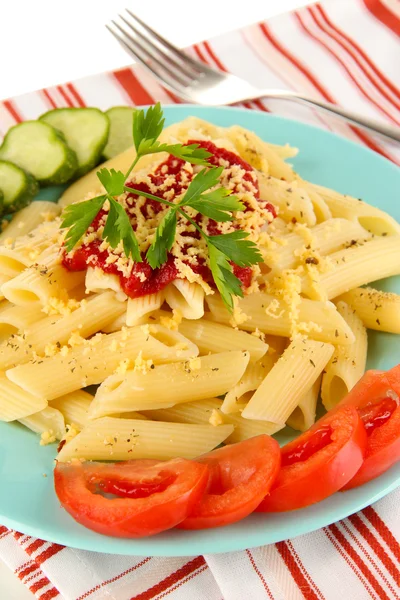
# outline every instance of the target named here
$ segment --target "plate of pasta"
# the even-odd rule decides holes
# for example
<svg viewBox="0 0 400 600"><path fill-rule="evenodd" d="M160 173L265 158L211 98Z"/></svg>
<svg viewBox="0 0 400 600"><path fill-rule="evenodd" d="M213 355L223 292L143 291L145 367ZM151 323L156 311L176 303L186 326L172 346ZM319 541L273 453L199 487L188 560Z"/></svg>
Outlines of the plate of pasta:
<svg viewBox="0 0 400 600"><path fill-rule="evenodd" d="M400 333L400 206L395 195L400 187L399 168L373 152L330 133L296 122L244 109L157 105L140 111L118 106L104 113L97 109L58 109L10 129L0 147L0 200L7 223L0 237L0 523L22 532L76 548L121 554L177 556L232 551L283 540L328 525L375 501L400 485Z"/></svg>

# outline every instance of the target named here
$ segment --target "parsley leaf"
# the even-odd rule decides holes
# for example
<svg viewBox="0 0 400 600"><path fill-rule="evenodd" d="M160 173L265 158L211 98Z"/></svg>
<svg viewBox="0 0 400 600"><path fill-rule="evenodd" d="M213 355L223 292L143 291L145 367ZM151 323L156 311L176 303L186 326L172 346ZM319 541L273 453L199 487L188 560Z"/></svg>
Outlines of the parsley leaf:
<svg viewBox="0 0 400 600"><path fill-rule="evenodd" d="M246 240L249 234L242 230L238 230L231 233L208 237L208 242L214 246L230 259L234 263L241 267L248 266L261 262L263 259L256 244L250 240Z"/></svg>
<svg viewBox="0 0 400 600"><path fill-rule="evenodd" d="M70 252L83 236L101 209L106 199L105 194L92 199L67 206L63 213L63 220L61 224L61 228L69 228L65 238L65 245L67 252Z"/></svg>
<svg viewBox="0 0 400 600"><path fill-rule="evenodd" d="M196 199L202 194L219 183L219 179L223 171L223 167L212 167L209 169L203 169L198 173L196 175L191 182L183 198L179 204L182 205L191 205L191 202Z"/></svg>
<svg viewBox="0 0 400 600"><path fill-rule="evenodd" d="M232 312L233 308L233 296L238 296L243 297L243 294L240 281L233 273L232 268L228 261L226 256L215 246L210 243L208 243L210 266L213 278L222 299L229 311Z"/></svg>
<svg viewBox="0 0 400 600"><path fill-rule="evenodd" d="M106 223L103 232L102 237L109 242L112 248L115 248L122 239L125 253L127 257L132 256L132 259L136 262L142 262L142 261L137 240L128 216L125 211L122 205L111 197L107 197L110 203L110 207Z"/></svg>
<svg viewBox="0 0 400 600"><path fill-rule="evenodd" d="M160 223L157 229L152 243L147 252L146 257L148 262L153 269L157 268L167 261L167 253L172 247L175 240L177 218L176 215L176 209L172 208L166 214Z"/></svg>
<svg viewBox="0 0 400 600"><path fill-rule="evenodd" d="M141 154L140 147L142 141L147 140L153 141L157 140L163 129L165 120L163 117L163 112L159 101L158 103L148 108L146 112L142 109L135 109L133 116L133 138L135 147L138 155Z"/></svg>
<svg viewBox="0 0 400 600"><path fill-rule="evenodd" d="M96 173L98 178L106 190L109 195L114 196L118 196L122 194L124 190L125 176L121 171L117 171L114 169L109 170L105 168L102 168Z"/></svg>
<svg viewBox="0 0 400 600"><path fill-rule="evenodd" d="M234 218L231 213L233 211L240 211L245 209L245 205L238 200L236 196L232 195L230 191L222 187L214 190L208 193L202 194L188 202L185 199L185 205L193 208L202 214L218 222L232 221Z"/></svg>

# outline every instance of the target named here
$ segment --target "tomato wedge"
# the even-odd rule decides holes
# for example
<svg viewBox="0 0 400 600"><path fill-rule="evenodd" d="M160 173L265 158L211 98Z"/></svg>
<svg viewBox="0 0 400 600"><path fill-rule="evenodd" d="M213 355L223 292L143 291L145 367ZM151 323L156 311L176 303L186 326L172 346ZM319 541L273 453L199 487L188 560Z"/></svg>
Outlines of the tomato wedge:
<svg viewBox="0 0 400 600"><path fill-rule="evenodd" d="M273 512L293 510L307 506L322 500L342 488L354 475L362 464L366 443L366 432L356 409L352 407L343 407L342 409L329 413L308 430L296 439L281 448L282 467L276 480L270 492L261 503L256 511L263 512Z"/></svg>
<svg viewBox="0 0 400 600"><path fill-rule="evenodd" d="M195 507L188 518L177 527L185 529L202 529L222 526L238 521L253 512L272 485L279 471L280 463L280 451L278 443L268 435L261 435L242 442L218 449L195 460L207 465L210 470L208 489L200 502Z"/></svg>
<svg viewBox="0 0 400 600"><path fill-rule="evenodd" d="M359 486L382 474L400 459L400 364L388 372L367 372L347 397L342 400L341 405L351 404L356 407L364 424L368 437L364 462L357 473L342 489L346 490Z"/></svg>
<svg viewBox="0 0 400 600"><path fill-rule="evenodd" d="M99 533L111 536L135 538L152 535L173 527L185 519L202 497L208 482L208 465L182 459L175 459L167 462L148 460L136 460L113 464L73 461L69 463L57 463L54 473L55 489L62 506L81 524ZM112 494L112 498L101 495Z"/></svg>

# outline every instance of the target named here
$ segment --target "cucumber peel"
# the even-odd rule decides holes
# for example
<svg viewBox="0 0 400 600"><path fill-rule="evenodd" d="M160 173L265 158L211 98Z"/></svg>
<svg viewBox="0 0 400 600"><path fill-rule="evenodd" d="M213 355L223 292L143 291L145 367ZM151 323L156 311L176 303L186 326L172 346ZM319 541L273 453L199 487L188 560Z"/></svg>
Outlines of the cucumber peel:
<svg viewBox="0 0 400 600"><path fill-rule="evenodd" d="M109 159L121 153L133 145L133 139L132 135L133 125L133 119L134 109L127 106L118 106L108 109L105 114L108 116L110 123L110 130L107 144L103 151L103 156L105 159Z"/></svg>
<svg viewBox="0 0 400 600"><path fill-rule="evenodd" d="M2 215L18 211L30 203L38 192L39 188L37 181L30 173L10 162L0 160L0 179L2 188L1 191L3 195Z"/></svg>
<svg viewBox="0 0 400 600"><path fill-rule="evenodd" d="M6 135L0 149L0 160L9 161L32 174L42 185L59 184L69 181L75 173L77 168L77 159L74 151L69 148L62 133L58 131L48 124L37 121L26 121L12 127ZM4 187L2 183L3 192Z"/></svg>
<svg viewBox="0 0 400 600"><path fill-rule="evenodd" d="M102 111L96 108L61 108L52 110L44 114L40 117L39 121L51 125L63 133L68 144L77 155L78 163L78 167L74 178L79 178L97 165L100 161L101 155L108 139L109 129L109 119Z"/></svg>

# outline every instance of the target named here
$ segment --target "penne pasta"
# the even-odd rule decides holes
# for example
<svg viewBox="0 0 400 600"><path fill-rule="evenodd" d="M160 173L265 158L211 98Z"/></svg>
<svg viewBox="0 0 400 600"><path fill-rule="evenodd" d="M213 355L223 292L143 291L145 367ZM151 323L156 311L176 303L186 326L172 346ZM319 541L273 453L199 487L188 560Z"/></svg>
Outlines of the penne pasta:
<svg viewBox="0 0 400 600"><path fill-rule="evenodd" d="M332 214L329 207L326 202L319 193L315 190L308 187L306 190L313 206L313 210L316 217L317 223L321 223L326 221L332 218Z"/></svg>
<svg viewBox="0 0 400 600"><path fill-rule="evenodd" d="M115 292L119 300L123 301L127 299L126 294L121 289L120 281L118 276L114 274L104 273L99 267L88 267L86 272L85 281L85 288L87 293L91 292L100 293L106 290L111 290Z"/></svg>
<svg viewBox="0 0 400 600"><path fill-rule="evenodd" d="M11 221L0 235L0 244L2 244L6 241L13 241L17 238L28 234L44 221L51 221L60 214L60 208L57 203L45 201L35 201L19 211L14 215Z"/></svg>
<svg viewBox="0 0 400 600"><path fill-rule="evenodd" d="M224 424L231 424L235 427L232 433L225 441L227 443L236 443L257 435L265 434L271 435L277 432L281 427L266 421L252 421L242 418L240 414L232 414L226 415L221 412L222 401L216 397L211 399L185 403L166 409L152 410L145 413L148 418L158 421L183 423L210 424L217 426Z"/></svg>
<svg viewBox="0 0 400 600"><path fill-rule="evenodd" d="M283 426L303 397L311 388L322 372L334 352L334 345L312 340L296 338L288 347L267 375L243 411L242 416L248 419L266 420Z"/></svg>
<svg viewBox="0 0 400 600"><path fill-rule="evenodd" d="M137 420L105 417L91 422L74 438L63 446L57 457L61 462L84 457L88 460L109 460L113 461L139 459L148 459L167 460L177 457L192 459L213 449L225 440L233 432L233 425L227 424L218 426L160 422L143 419Z"/></svg>
<svg viewBox="0 0 400 600"><path fill-rule="evenodd" d="M110 375L99 387L89 411L89 417L93 419L111 414L127 412L133 410L138 411L169 407L182 402L204 399L226 393L240 378L244 372L249 361L249 354L238 351L216 354L192 360L177 362L173 364L161 365L148 369L133 369L125 373Z"/></svg>
<svg viewBox="0 0 400 600"><path fill-rule="evenodd" d="M35 305L25 307L17 306L5 301L3 306L0 305L0 338L2 339L7 338L18 333L19 330L25 331L34 323L44 318L39 306ZM1 344L0 346L0 353L1 351Z"/></svg>
<svg viewBox="0 0 400 600"><path fill-rule="evenodd" d="M185 319L200 319L204 314L204 290L199 284L190 282L182 279L177 279L165 288L165 300L172 309L178 311Z"/></svg>
<svg viewBox="0 0 400 600"><path fill-rule="evenodd" d="M337 345L334 353L331 359L325 367L325 372L322 378L321 395L323 404L328 411L338 404L343 397L350 391L362 376L365 370L367 355L367 332L361 320L352 308L341 300L337 305L338 310L353 331L355 338L353 344L345 346Z"/></svg>
<svg viewBox="0 0 400 600"><path fill-rule="evenodd" d="M356 313L360 318L367 329L372 329L396 334L400 334L400 295L394 293L377 290L370 287L363 288L361 287L349 291L340 296L337 300L346 302Z"/></svg>
<svg viewBox="0 0 400 600"><path fill-rule="evenodd" d="M298 431L305 432L315 423L316 417L316 409L320 392L322 376L320 376L305 395L301 398L297 407L293 411L285 424Z"/></svg>
<svg viewBox="0 0 400 600"><path fill-rule="evenodd" d="M240 379L226 394L221 407L221 411L225 414L231 414L240 412L251 398L256 390L265 378L267 374L272 368L275 361L272 355L267 355L257 362L249 365Z"/></svg>
<svg viewBox="0 0 400 600"><path fill-rule="evenodd" d="M74 428L82 429L87 424L89 407L93 399L94 396L83 390L77 390L73 392L52 400L51 407L61 412L64 418L66 423L74 426Z"/></svg>
<svg viewBox="0 0 400 600"><path fill-rule="evenodd" d="M250 362L255 362L262 358L266 353L269 346L256 336L214 322L203 320L183 320L178 326L178 330L187 338L197 345L201 355L212 353L217 353L232 350L237 350L248 351L250 355Z"/></svg>
<svg viewBox="0 0 400 600"><path fill-rule="evenodd" d="M361 245L336 252L329 256L333 268L320 275L318 285L323 294L330 300L354 288L376 280L400 274L400 236L388 236L390 237L375 238Z"/></svg>
<svg viewBox="0 0 400 600"><path fill-rule="evenodd" d="M238 306L246 319L237 326L247 331L254 331L258 329L265 333L289 338L295 325L299 331L309 335L313 339L333 343L348 344L354 342L354 337L350 329L331 302L320 302L301 298L298 308L299 312L298 322L294 322L290 315L290 310L283 301L271 295L263 293L259 293L246 296L238 302ZM232 318L219 296L207 296L207 302L210 312L204 313L207 319L229 325Z"/></svg>
<svg viewBox="0 0 400 600"><path fill-rule="evenodd" d="M7 377L13 382L35 395L51 400L90 385L98 384L115 371L122 363L126 366L131 360L134 364L140 353L145 360L152 359L155 363L172 362L184 359L188 359L198 354L197 347L177 332L170 331L158 325L132 327L112 334L98 334L93 338L69 349L65 353L60 351L56 355L17 366L7 371Z"/></svg>
<svg viewBox="0 0 400 600"><path fill-rule="evenodd" d="M126 325L133 326L141 323L142 318L161 308L164 301L164 293L159 292L154 294L150 294L136 298L128 298L126 316Z"/></svg>
<svg viewBox="0 0 400 600"><path fill-rule="evenodd" d="M322 186L305 182L308 189L312 189L321 195L321 196L327 204L331 212L333 217L342 217L351 221L356 221L363 227L375 235L400 235L400 224L387 213L362 201L347 195L344 195Z"/></svg>
<svg viewBox="0 0 400 600"><path fill-rule="evenodd" d="M55 297L66 298L66 292L76 287L83 282L84 276L83 272L69 272L60 264L56 264L57 257L54 255L49 255L39 263L34 264L23 271L15 277L2 285L2 292L5 298L14 304L24 306L39 303L46 306L50 299Z"/></svg>
<svg viewBox="0 0 400 600"><path fill-rule="evenodd" d="M291 269L300 263L304 262L308 256L312 256L313 251L317 251L319 255L325 256L344 248L349 244L354 244L358 241L364 241L373 237L358 222L354 222L338 218L330 219L306 231L302 230L284 235L280 236L276 243L272 237L271 248L264 250L264 259L266 263L272 270L272 274L285 269Z"/></svg>
<svg viewBox="0 0 400 600"><path fill-rule="evenodd" d="M260 174L259 176L260 194L261 198L268 201L278 209L278 215L286 221L303 223L310 227L316 225L317 221L312 202L308 193L297 181L284 181Z"/></svg>
<svg viewBox="0 0 400 600"><path fill-rule="evenodd" d="M79 307L63 316L57 315L51 315L40 320L30 326L22 336L14 336L0 345L0 368L6 369L16 365L28 362L32 357L34 353L41 355L46 354L50 355L56 353L62 345L66 344L74 333L78 342L83 338L88 337L99 331L105 325L119 316L124 310L124 305L116 299L114 293L106 292L81 302ZM28 306L28 312L33 309ZM23 309L26 307L17 307Z"/></svg>
<svg viewBox="0 0 400 600"><path fill-rule="evenodd" d="M60 411L53 407L47 407L37 413L31 415L21 419L19 419L19 422L36 433L45 434L42 442L51 443L52 441L61 440L65 434L65 424L63 415Z"/></svg>
<svg viewBox="0 0 400 600"><path fill-rule="evenodd" d="M237 125L234 125L224 131L224 136L234 144L234 147L241 157L262 173L266 173L278 179L282 179L286 181L292 181L297 177L293 170L281 157L278 152L254 133L243 128Z"/></svg>
<svg viewBox="0 0 400 600"><path fill-rule="evenodd" d="M31 394L29 390L25 390L12 382L2 373L0 375L0 421L4 421L8 422L24 418L38 412L47 407L47 401L42 397Z"/></svg>

